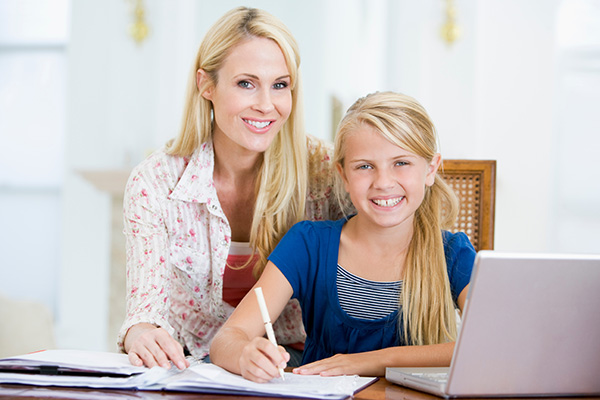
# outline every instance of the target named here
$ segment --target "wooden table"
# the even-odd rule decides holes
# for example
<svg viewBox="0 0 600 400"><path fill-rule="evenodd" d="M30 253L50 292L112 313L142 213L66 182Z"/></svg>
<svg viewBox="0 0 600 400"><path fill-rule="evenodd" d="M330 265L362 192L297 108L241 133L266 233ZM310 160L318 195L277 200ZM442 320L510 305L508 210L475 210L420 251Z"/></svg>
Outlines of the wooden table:
<svg viewBox="0 0 600 400"><path fill-rule="evenodd" d="M282 400L282 398L249 396L238 396L207 394L171 392L157 392L122 390L104 390L39 387L20 385L0 385L0 400L10 399L29 400L44 398L55 400L138 400L227 400L236 399L259 400ZM416 391L393 384L382 378L354 396L352 400L440 400L439 397ZM600 400L600 397L591 397L561 398L567 400L583 400L587 399Z"/></svg>
<svg viewBox="0 0 600 400"><path fill-rule="evenodd" d="M67 400L80 399L84 400L99 399L132 400L136 399L147 400L207 400L212 399L216 400L243 399L253 400L268 399L275 399L279 400L283 398L246 396L235 396L191 393L169 392L157 392L122 390L107 390L46 387L39 387L20 385L11 385L1 384L0 389L0 399L15 399L24 400L46 398L54 400ZM354 396L354 400L374 400L390 398L386 397L390 390L399 389L402 394L406 389L396 386L382 378ZM440 399L411 391L419 396L435 399ZM397 399L411 399L402 395ZM415 397L414 400L424 399L424 397Z"/></svg>

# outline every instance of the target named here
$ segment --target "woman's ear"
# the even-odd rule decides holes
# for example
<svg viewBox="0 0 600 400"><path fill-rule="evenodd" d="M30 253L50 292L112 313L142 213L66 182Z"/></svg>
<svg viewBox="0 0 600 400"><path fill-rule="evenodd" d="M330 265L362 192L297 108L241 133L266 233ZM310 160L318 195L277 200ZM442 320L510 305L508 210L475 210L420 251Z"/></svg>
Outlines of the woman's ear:
<svg viewBox="0 0 600 400"><path fill-rule="evenodd" d="M207 72L202 69L198 69L196 79L197 87L200 92L203 88L207 88L201 94L204 98L208 100L212 100L212 94L213 88L212 81Z"/></svg>
<svg viewBox="0 0 600 400"><path fill-rule="evenodd" d="M428 170L425 181L426 186L431 186L433 185L435 181L435 177L441 163L441 154L437 153L435 153L434 157L433 157L431 162L429 163Z"/></svg>

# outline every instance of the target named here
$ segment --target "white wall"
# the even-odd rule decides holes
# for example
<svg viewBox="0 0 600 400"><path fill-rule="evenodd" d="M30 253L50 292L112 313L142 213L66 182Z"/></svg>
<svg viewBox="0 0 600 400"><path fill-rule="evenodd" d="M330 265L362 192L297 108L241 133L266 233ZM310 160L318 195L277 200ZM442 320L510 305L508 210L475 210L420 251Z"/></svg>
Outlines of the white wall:
<svg viewBox="0 0 600 400"><path fill-rule="evenodd" d="M346 107L358 97L376 90L396 90L412 95L425 105L439 129L442 152L448 158L489 158L498 160L496 219L496 249L505 250L598 252L595 238L599 237L598 187L591 145L599 124L595 114L598 90L585 90L576 82L599 82L588 75L572 71L598 71L597 58L582 56L574 68L557 46L558 13L563 3L577 0L549 0L455 1L463 36L450 47L439 38L444 2L435 0L315 0L297 1L257 0L242 3L263 8L282 19L296 36L302 50L306 124L310 133L328 139L331 134L331 96L337 97ZM56 336L60 347L105 349L113 338L107 338L110 202L108 196L83 180L77 170L105 168L131 168L148 153L175 135L179 126L185 84L198 44L211 23L242 1L226 0L217 2L145 0L150 37L139 46L126 33L132 19L131 2L119 0L72 1L68 62L69 66L66 151L67 170L62 191L62 237ZM577 117L576 136L572 131L566 111ZM560 97L566 93L570 96L567 105ZM576 106L583 98L586 108Z"/></svg>
<svg viewBox="0 0 600 400"><path fill-rule="evenodd" d="M538 0L521 1L509 0L501 2L480 2L478 13L476 65L477 82L474 95L475 105L475 129L471 139L475 145L474 152L484 158L498 159L496 231L496 245L498 249L529 251L549 251L549 222L551 215L553 176L549 173L554 155L553 127L556 122L553 115L555 110L556 48L556 22L558 1Z"/></svg>

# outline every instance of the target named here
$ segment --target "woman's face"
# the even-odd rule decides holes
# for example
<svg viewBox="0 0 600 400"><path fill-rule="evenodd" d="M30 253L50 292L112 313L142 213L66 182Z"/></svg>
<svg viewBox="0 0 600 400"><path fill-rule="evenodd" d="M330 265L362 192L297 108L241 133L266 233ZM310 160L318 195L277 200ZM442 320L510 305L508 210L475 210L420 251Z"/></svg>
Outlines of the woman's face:
<svg viewBox="0 0 600 400"><path fill-rule="evenodd" d="M289 116L292 108L291 78L282 52L274 40L263 38L253 37L232 48L224 63L218 73L218 82L203 93L204 97L213 103L215 125L213 135L214 143L224 144L234 154L241 152L261 153L267 149ZM204 71L200 70L198 74L198 83L203 77Z"/></svg>

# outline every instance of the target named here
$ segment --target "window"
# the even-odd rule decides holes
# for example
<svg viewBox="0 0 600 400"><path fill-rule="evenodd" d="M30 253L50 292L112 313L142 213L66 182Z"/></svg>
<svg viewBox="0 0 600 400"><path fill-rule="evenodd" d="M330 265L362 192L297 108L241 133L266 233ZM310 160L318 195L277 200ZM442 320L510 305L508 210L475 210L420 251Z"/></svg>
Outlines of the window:
<svg viewBox="0 0 600 400"><path fill-rule="evenodd" d="M64 158L66 79L66 50L68 35L68 0L1 0L0 5L0 227L0 252L2 256L0 263L0 293L13 298L37 300L56 311L57 281L59 267L60 203Z"/></svg>

